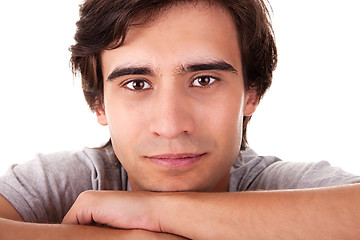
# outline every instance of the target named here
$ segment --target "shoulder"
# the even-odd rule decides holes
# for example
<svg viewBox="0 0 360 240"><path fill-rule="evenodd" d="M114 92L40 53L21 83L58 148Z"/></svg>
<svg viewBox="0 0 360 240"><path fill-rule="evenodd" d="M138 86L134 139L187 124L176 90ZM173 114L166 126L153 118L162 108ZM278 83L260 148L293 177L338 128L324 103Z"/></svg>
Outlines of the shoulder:
<svg viewBox="0 0 360 240"><path fill-rule="evenodd" d="M255 151L248 147L245 151L240 152L236 160L231 169L230 182L229 191L241 191L250 190L254 182L265 169L274 164L281 161L279 158L271 156L266 157L258 155Z"/></svg>
<svg viewBox="0 0 360 240"><path fill-rule="evenodd" d="M352 183L360 181L360 178L344 171L342 169L331 166L328 162L324 161L316 162L292 162L283 161L277 157L273 156L259 156L256 152L251 149L248 149L240 154L232 169L230 181L230 191L257 190L288 189L302 188L319 187L332 186Z"/></svg>
<svg viewBox="0 0 360 240"><path fill-rule="evenodd" d="M103 149L91 148L85 148L79 151L68 151L49 154L38 154L36 160L31 164L36 166L38 172L40 168L49 177L59 177L59 175L71 181L84 182L84 184L91 185L88 189L99 190L109 189L116 190L122 187L119 184L119 180L121 173L121 165L110 146Z"/></svg>
<svg viewBox="0 0 360 240"><path fill-rule="evenodd" d="M26 221L37 222L57 222L61 220L81 192L88 190L118 190L122 188L121 171L121 167L112 151L108 149L94 149L86 148L79 151L69 151L47 154L39 154L32 160L23 164L13 165L5 175L0 178L0 192L18 211Z"/></svg>
<svg viewBox="0 0 360 240"><path fill-rule="evenodd" d="M87 190L95 190L112 189L117 190L121 187L119 179L121 174L120 165L112 151L108 149L99 149L86 148L76 151L66 151L47 154L37 154L33 160L17 165L12 165L8 171L0 179L0 183L10 186L14 189L20 188L27 191L34 191L38 192L49 191L54 192L55 190L60 192L72 190L76 193Z"/></svg>
<svg viewBox="0 0 360 240"><path fill-rule="evenodd" d="M71 174L73 172L77 174L85 173L90 172L94 170L103 168L110 164L114 162L107 154L105 150L100 150L87 148L81 149L83 150L66 151L46 154L40 153L36 155L34 159L19 165L16 164L11 166L10 172L22 173L31 175L33 174L37 174L42 172L49 176L54 172L58 173L55 175L67 174Z"/></svg>

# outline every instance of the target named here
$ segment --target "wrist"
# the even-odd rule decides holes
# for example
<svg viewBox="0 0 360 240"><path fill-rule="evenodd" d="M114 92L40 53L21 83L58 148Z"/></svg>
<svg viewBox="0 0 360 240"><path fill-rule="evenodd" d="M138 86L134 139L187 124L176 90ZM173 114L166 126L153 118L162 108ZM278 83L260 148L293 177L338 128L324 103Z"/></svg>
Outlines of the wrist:
<svg viewBox="0 0 360 240"><path fill-rule="evenodd" d="M199 239L197 233L199 232L201 225L205 223L207 220L200 216L206 212L201 210L205 208L204 201L206 198L206 193L177 192L170 193L160 193L155 196L153 203L155 205L153 213L156 215L159 225L159 229L164 232L180 235L192 239ZM203 222L199 223L199 218L201 218ZM206 214L203 216L207 216Z"/></svg>

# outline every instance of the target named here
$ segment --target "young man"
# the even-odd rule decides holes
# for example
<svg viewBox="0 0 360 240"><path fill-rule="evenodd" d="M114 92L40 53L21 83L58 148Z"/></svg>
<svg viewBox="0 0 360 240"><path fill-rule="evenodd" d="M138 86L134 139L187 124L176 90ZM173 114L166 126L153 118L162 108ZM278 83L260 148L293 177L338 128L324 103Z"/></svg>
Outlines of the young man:
<svg viewBox="0 0 360 240"><path fill-rule="evenodd" d="M75 44L71 49L74 70L81 73L85 96L92 110L96 112L99 123L109 127L112 142L100 149L86 149L81 152L61 153L43 156L29 163L17 166L0 179L0 217L0 239L27 239L31 238L58 239L65 238L139 239L143 238L162 239L357 239L359 234L359 184L360 178L331 167L325 162L313 164L285 163L274 157L260 157L246 147L246 125L270 83L276 63L276 50L263 1L133 1L87 0L82 7ZM53 225L35 223L61 223ZM109 191L90 191L86 190L113 190Z"/></svg>

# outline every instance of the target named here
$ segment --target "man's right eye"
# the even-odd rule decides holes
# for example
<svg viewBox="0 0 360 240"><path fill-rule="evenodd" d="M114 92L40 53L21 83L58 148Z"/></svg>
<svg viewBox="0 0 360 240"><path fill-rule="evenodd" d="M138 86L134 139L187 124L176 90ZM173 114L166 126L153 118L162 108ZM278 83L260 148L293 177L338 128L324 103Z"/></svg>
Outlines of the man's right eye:
<svg viewBox="0 0 360 240"><path fill-rule="evenodd" d="M144 80L138 79L140 80L133 80L126 82L123 86L128 89L134 91L144 90L151 89L151 85L147 82Z"/></svg>

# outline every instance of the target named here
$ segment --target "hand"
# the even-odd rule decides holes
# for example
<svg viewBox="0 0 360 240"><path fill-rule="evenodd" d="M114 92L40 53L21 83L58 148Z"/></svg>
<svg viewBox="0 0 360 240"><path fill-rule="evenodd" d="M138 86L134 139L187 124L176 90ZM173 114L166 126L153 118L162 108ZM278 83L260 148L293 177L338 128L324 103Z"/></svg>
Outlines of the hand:
<svg viewBox="0 0 360 240"><path fill-rule="evenodd" d="M133 192L111 191L87 191L80 194L78 198L63 220L62 224L79 224L83 225L100 224L122 229L142 229L154 232L162 232L160 222L157 214L151 206L154 202L156 193L146 192Z"/></svg>

